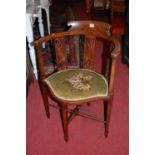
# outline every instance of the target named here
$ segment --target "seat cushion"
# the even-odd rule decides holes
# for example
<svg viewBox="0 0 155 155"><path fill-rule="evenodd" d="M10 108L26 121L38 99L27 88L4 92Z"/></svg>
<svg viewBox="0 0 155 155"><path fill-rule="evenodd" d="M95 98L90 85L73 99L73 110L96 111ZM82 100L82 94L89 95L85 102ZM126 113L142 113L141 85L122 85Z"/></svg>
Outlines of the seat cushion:
<svg viewBox="0 0 155 155"><path fill-rule="evenodd" d="M71 103L82 101L87 101L92 99L103 98L108 95L108 84L105 78L101 75L93 71L86 69L69 69L61 71L55 73L51 75L47 78L46 77L45 82L48 86L53 95L59 100L64 102Z"/></svg>

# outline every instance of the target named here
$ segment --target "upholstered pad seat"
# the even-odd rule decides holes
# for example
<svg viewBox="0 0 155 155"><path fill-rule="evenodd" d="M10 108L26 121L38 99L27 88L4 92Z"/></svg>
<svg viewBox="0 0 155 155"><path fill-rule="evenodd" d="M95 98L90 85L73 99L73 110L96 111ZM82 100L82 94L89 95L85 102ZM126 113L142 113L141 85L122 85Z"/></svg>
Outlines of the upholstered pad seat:
<svg viewBox="0 0 155 155"><path fill-rule="evenodd" d="M86 101L97 98L104 98L108 93L108 84L105 78L101 75L93 71L86 69L68 69L66 70L60 71L53 74L44 80L50 90L56 98L57 99L64 102L71 103L75 104L74 103L82 100L83 101L87 100Z"/></svg>

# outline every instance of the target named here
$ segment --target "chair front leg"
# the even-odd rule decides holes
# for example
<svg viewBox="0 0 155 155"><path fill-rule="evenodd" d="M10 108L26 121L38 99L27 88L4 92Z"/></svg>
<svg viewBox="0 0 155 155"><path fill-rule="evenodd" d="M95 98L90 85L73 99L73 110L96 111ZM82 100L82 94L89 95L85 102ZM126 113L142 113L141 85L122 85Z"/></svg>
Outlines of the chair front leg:
<svg viewBox="0 0 155 155"><path fill-rule="evenodd" d="M110 122L111 117L112 105L112 101L114 100L111 99L107 101L104 101L104 120L105 124L104 122L105 126L105 137L108 137Z"/></svg>
<svg viewBox="0 0 155 155"><path fill-rule="evenodd" d="M68 111L67 110L68 106L66 105L62 105L61 108L62 121L64 136L64 138L67 143L68 140Z"/></svg>
<svg viewBox="0 0 155 155"><path fill-rule="evenodd" d="M50 112L49 107L48 98L45 86L42 82L40 85L40 87L41 91L44 105L47 117L50 118Z"/></svg>

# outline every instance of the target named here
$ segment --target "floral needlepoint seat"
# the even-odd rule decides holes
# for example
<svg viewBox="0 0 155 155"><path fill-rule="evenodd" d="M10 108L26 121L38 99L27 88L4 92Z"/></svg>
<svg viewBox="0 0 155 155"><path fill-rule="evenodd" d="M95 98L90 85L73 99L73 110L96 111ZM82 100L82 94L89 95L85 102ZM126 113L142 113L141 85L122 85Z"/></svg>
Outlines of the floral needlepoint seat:
<svg viewBox="0 0 155 155"><path fill-rule="evenodd" d="M107 96L108 92L108 84L105 78L101 75L93 71L86 69L70 69L66 70L60 71L52 75L45 79L46 84L47 84L55 97L59 100L72 104L79 101L87 101L94 98L103 98L103 96Z"/></svg>

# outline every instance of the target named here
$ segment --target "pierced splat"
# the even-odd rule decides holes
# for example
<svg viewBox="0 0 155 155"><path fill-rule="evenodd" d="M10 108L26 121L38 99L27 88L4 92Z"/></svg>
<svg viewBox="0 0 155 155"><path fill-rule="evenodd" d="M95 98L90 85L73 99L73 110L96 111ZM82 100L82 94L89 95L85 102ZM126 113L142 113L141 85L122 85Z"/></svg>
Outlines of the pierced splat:
<svg viewBox="0 0 155 155"><path fill-rule="evenodd" d="M94 53L95 47L96 37L92 36L87 36L85 37L84 50L84 55L83 64L84 68L91 69L93 68L94 60Z"/></svg>
<svg viewBox="0 0 155 155"><path fill-rule="evenodd" d="M65 42L65 38L58 38L54 40L56 55L56 57L58 69L59 70L67 68L67 54Z"/></svg>

